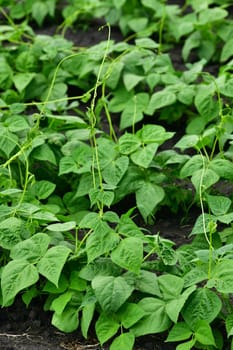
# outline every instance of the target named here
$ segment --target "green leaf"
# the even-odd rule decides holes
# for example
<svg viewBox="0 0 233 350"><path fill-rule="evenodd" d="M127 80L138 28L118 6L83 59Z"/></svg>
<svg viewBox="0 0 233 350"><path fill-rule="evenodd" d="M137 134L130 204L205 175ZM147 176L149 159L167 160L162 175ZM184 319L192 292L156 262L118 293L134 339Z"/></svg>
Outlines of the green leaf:
<svg viewBox="0 0 233 350"><path fill-rule="evenodd" d="M146 28L146 27L148 23L148 18L144 17L136 17L138 18L134 18L128 21L128 25L133 31L138 32L139 32Z"/></svg>
<svg viewBox="0 0 233 350"><path fill-rule="evenodd" d="M188 36L189 37L185 40L185 44L183 45L182 54L182 58L185 60L183 61L187 61L187 60L192 49L197 48L200 46L201 39L200 34L200 32L196 31L194 32Z"/></svg>
<svg viewBox="0 0 233 350"><path fill-rule="evenodd" d="M133 101L135 97L133 96L135 96L133 92L134 91L128 91L124 88L120 88L122 89L117 89L117 90L114 95L114 96L110 101L108 107L110 112L117 113L123 111L126 107L129 102L129 101Z"/></svg>
<svg viewBox="0 0 233 350"><path fill-rule="evenodd" d="M143 182L140 188L136 190L136 200L137 206L140 212L144 219L145 220L147 219L149 215L152 215L154 210L158 204L162 201L165 195L163 188L155 184L148 182ZM145 200L146 197L146 202Z"/></svg>
<svg viewBox="0 0 233 350"><path fill-rule="evenodd" d="M114 5L116 8L120 8L125 4L126 0L113 0Z"/></svg>
<svg viewBox="0 0 233 350"><path fill-rule="evenodd" d="M134 346L135 339L134 335L130 332L126 333L124 333L115 338L110 346L110 350L117 350L121 349L128 350L133 350L133 346Z"/></svg>
<svg viewBox="0 0 233 350"><path fill-rule="evenodd" d="M119 138L119 150L122 154L126 155L130 154L134 152L140 147L141 143L141 142L138 136L134 134L131 134L126 132L126 133Z"/></svg>
<svg viewBox="0 0 233 350"><path fill-rule="evenodd" d="M148 168L152 161L154 157L159 145L155 143L153 143L142 147L132 154L131 155L131 160L136 164L144 168Z"/></svg>
<svg viewBox="0 0 233 350"><path fill-rule="evenodd" d="M18 137L14 134L9 132L7 128L3 127L1 127L0 132L0 151L8 158L10 158L11 153L12 153L16 146L18 142Z"/></svg>
<svg viewBox="0 0 233 350"><path fill-rule="evenodd" d="M197 267L193 268L189 271L183 276L184 282L184 286L185 288L196 284L204 281L208 279L208 276L206 272L201 269L201 267Z"/></svg>
<svg viewBox="0 0 233 350"><path fill-rule="evenodd" d="M167 300L173 299L177 297L181 294L184 284L184 283L183 279L177 276L169 274L165 274L158 277L158 281L160 289L163 294L164 299Z"/></svg>
<svg viewBox="0 0 233 350"><path fill-rule="evenodd" d="M184 177L192 176L195 171L199 170L205 166L206 160L205 156L204 158L200 155L194 155L186 162L182 168L181 167L180 174L181 178L186 178Z"/></svg>
<svg viewBox="0 0 233 350"><path fill-rule="evenodd" d="M179 322L175 324L169 332L166 342L173 342L185 340L191 337L192 333L192 332L188 325L184 322Z"/></svg>
<svg viewBox="0 0 233 350"><path fill-rule="evenodd" d="M120 181L124 175L128 167L129 163L129 158L126 156L122 156L114 160L105 168L104 169L102 173L104 179L106 183L114 185L117 185Z"/></svg>
<svg viewBox="0 0 233 350"><path fill-rule="evenodd" d="M210 232L210 230L211 224L216 222L217 220L215 216L205 213L204 213L200 215L199 216L196 221L192 230L191 234L193 235L198 234L202 234L206 232L206 233Z"/></svg>
<svg viewBox="0 0 233 350"><path fill-rule="evenodd" d="M88 331L92 320L94 315L95 307L95 303L91 303L84 305L84 307L82 309L81 328L82 334L85 339L87 339L88 335Z"/></svg>
<svg viewBox="0 0 233 350"><path fill-rule="evenodd" d="M231 38L227 40L224 45L221 52L220 61L223 62L227 61L232 55L233 57L233 38Z"/></svg>
<svg viewBox="0 0 233 350"><path fill-rule="evenodd" d="M101 313L98 319L95 324L95 329L97 337L100 342L101 346L102 345L108 340L116 334L120 326L120 324L114 319L110 317L110 316L103 313Z"/></svg>
<svg viewBox="0 0 233 350"><path fill-rule="evenodd" d="M152 95L148 106L146 110L146 113L149 115L153 115L155 111L159 109L172 104L176 102L176 95L172 92L170 92L165 89L164 90L157 92Z"/></svg>
<svg viewBox="0 0 233 350"><path fill-rule="evenodd" d="M216 347L216 345L215 340L213 335L212 330L209 324L206 320L200 320L197 324L195 328L195 336L197 341L202 344L207 345L212 345Z"/></svg>
<svg viewBox="0 0 233 350"><path fill-rule="evenodd" d="M61 273L62 269L70 253L70 249L65 246L55 246L51 248L50 248L38 263L37 265L38 271L41 274L58 287L58 283Z"/></svg>
<svg viewBox="0 0 233 350"><path fill-rule="evenodd" d="M225 259L217 263L212 272L212 275L210 280L209 283L215 287L218 292L226 294L229 293L233 293L233 277L232 272L233 264L233 260L227 259ZM208 282L207 285L208 287Z"/></svg>
<svg viewBox="0 0 233 350"><path fill-rule="evenodd" d="M143 144L152 144L156 143L160 145L161 144L165 142L167 140L171 138L174 134L173 132L167 132L164 127L160 126L161 125L148 124L146 125L144 125L136 134L142 141Z"/></svg>
<svg viewBox="0 0 233 350"><path fill-rule="evenodd" d="M124 328L128 329L129 328L140 320L146 314L144 310L136 304L134 303L125 303L120 309L117 313L117 315L121 321L122 324Z"/></svg>
<svg viewBox="0 0 233 350"><path fill-rule="evenodd" d="M154 298L145 298L139 301L138 306L142 308L146 313L147 315L142 318L141 320L131 328L132 332L134 333L136 337L148 334L160 333L166 330L171 326L171 322L165 311L165 301Z"/></svg>
<svg viewBox="0 0 233 350"><path fill-rule="evenodd" d="M221 86L219 90L221 91L219 92L225 96L229 97L233 97L233 78L229 78L224 84L224 85Z"/></svg>
<svg viewBox="0 0 233 350"><path fill-rule="evenodd" d="M159 44L155 42L155 41L150 38L137 38L139 39L135 39L135 42L136 46L143 48L154 49L154 48L158 48L159 46Z"/></svg>
<svg viewBox="0 0 233 350"><path fill-rule="evenodd" d="M74 230L76 227L76 222L74 221L67 221L69 222L61 223L47 225L46 229L50 231L66 232L69 231Z"/></svg>
<svg viewBox="0 0 233 350"><path fill-rule="evenodd" d="M57 315L61 315L63 312L65 308L70 301L72 297L73 294L72 291L69 290L64 293L60 295L52 301L50 308L50 310L55 311L55 312Z"/></svg>
<svg viewBox="0 0 233 350"><path fill-rule="evenodd" d="M10 88L12 84L13 73L11 68L7 62L4 56L2 55L1 54L0 61L0 85L2 90L6 90Z"/></svg>
<svg viewBox="0 0 233 350"><path fill-rule="evenodd" d="M112 230L110 228L105 222L99 222L96 226L94 231L87 239L86 243L86 247L88 259L88 263L92 262L93 260L102 255L109 252L114 249L119 241L119 238L117 234Z"/></svg>
<svg viewBox="0 0 233 350"><path fill-rule="evenodd" d="M30 191L34 196L40 200L42 200L48 198L54 191L56 187L57 186L53 183L49 181L45 180L40 180L42 181L37 181L31 186Z"/></svg>
<svg viewBox="0 0 233 350"><path fill-rule="evenodd" d="M30 286L34 284L39 280L39 276L36 267L31 264L27 261L23 259L19 259L8 262L8 264L3 267L1 275L1 283L2 295L3 301L2 306L8 306L12 304L16 295L21 291Z"/></svg>
<svg viewBox="0 0 233 350"><path fill-rule="evenodd" d="M98 189L92 188L89 192L89 196L91 204L91 206L92 206L98 203L98 202L107 207L110 208L111 205L114 199L114 192L112 191L103 191Z"/></svg>
<svg viewBox="0 0 233 350"><path fill-rule="evenodd" d="M136 273L137 274L139 273L143 260L143 243L141 239L136 238L132 237L127 237L129 238L124 238L119 244L116 249L112 251L111 256L112 261L116 264L123 268Z"/></svg>
<svg viewBox="0 0 233 350"><path fill-rule="evenodd" d="M21 93L26 87L31 82L35 75L35 73L31 73L28 72L24 73L19 73L14 75L13 77L13 81L17 90Z"/></svg>
<svg viewBox="0 0 233 350"><path fill-rule="evenodd" d="M53 315L51 323L52 323L52 325L59 329L61 331L66 333L70 333L74 331L78 328L79 323L78 312L77 308L68 306L64 310L61 314L59 312L59 314L55 312Z"/></svg>
<svg viewBox="0 0 233 350"><path fill-rule="evenodd" d="M195 346L196 340L197 339L193 338L187 342L181 344L176 347L176 350L189 350L193 349L194 344Z"/></svg>
<svg viewBox="0 0 233 350"><path fill-rule="evenodd" d="M227 213L231 205L231 201L228 197L211 195L207 195L206 198L207 198L207 202L213 215L220 216L218 215L223 215Z"/></svg>
<svg viewBox="0 0 233 350"><path fill-rule="evenodd" d="M200 169L195 172L191 178L191 180L198 194L200 191L204 191L208 188L210 187L217 182L218 182L219 178L219 177L216 172L210 169Z"/></svg>
<svg viewBox="0 0 233 350"><path fill-rule="evenodd" d="M134 289L121 277L105 276L96 276L92 282L92 288L93 288L98 301L100 305L104 312L108 313L112 313L117 311L124 303L129 297Z"/></svg>
<svg viewBox="0 0 233 350"><path fill-rule="evenodd" d="M125 86L128 91L132 90L137 84L138 86L138 83L144 79L144 76L140 76L135 74L129 73L125 73L123 76L123 81Z"/></svg>
<svg viewBox="0 0 233 350"><path fill-rule="evenodd" d="M210 323L217 317L222 307L222 303L220 298L212 291L206 288L200 288L193 292L187 301L182 311L182 315L186 323L193 329L197 324L201 320L205 320Z"/></svg>
<svg viewBox="0 0 233 350"><path fill-rule="evenodd" d="M55 155L51 148L47 144L43 144L33 149L33 150L31 154L32 158L39 160L46 161L47 161L55 165L57 165L57 163Z"/></svg>
<svg viewBox="0 0 233 350"><path fill-rule="evenodd" d="M222 178L233 181L233 164L230 160L226 159L220 159L216 158L211 161L210 164L209 168L219 175Z"/></svg>
<svg viewBox="0 0 233 350"><path fill-rule="evenodd" d="M37 1L33 3L32 8L32 16L36 21L39 26L41 26L45 18L48 13L48 9L46 3L45 3L41 1Z"/></svg>
<svg viewBox="0 0 233 350"><path fill-rule="evenodd" d="M172 300L168 301L167 305L166 306L166 311L170 319L175 323L178 321L178 318L183 307L190 294L192 294L196 288L196 286L192 286L188 288L182 293L182 294Z"/></svg>
<svg viewBox="0 0 233 350"><path fill-rule="evenodd" d="M50 237L47 235L43 233L37 233L30 238L22 241L15 245L11 250L10 257L13 259L24 259L32 263L34 263L38 261L46 252L48 248L50 241Z"/></svg>
<svg viewBox="0 0 233 350"><path fill-rule="evenodd" d="M204 9L200 12L198 20L198 24L203 25L210 24L208 23L219 21L225 18L228 14L228 13L226 10L219 7L214 7L216 8L208 8Z"/></svg>
<svg viewBox="0 0 233 350"><path fill-rule="evenodd" d="M15 115L17 116L13 116L6 119L5 125L8 125L8 130L14 133L15 132L23 131L24 130L28 130L30 127L27 121L23 117L19 116Z"/></svg>
<svg viewBox="0 0 233 350"><path fill-rule="evenodd" d="M232 314L228 314L226 318L225 322L227 334L228 338L229 337L233 335L233 314L231 313Z"/></svg>
<svg viewBox="0 0 233 350"><path fill-rule="evenodd" d="M215 101L213 97L214 92L212 91L211 87L207 86L200 86L194 100L194 103L198 111L202 117L203 117L208 121L212 120L218 115L219 111L218 105L218 101Z"/></svg>
<svg viewBox="0 0 233 350"><path fill-rule="evenodd" d="M135 277L135 289L136 289L144 293L151 294L160 297L162 296L159 288L158 279L157 275L153 272L148 271L144 270L140 270L140 274Z"/></svg>
<svg viewBox="0 0 233 350"><path fill-rule="evenodd" d="M124 109L121 115L120 126L121 130L131 126L133 126L138 122L143 119L143 113L147 107L147 106L149 102L149 94L144 92L142 92L135 95L133 95L131 99L127 101L124 107Z"/></svg>
<svg viewBox="0 0 233 350"><path fill-rule="evenodd" d="M15 217L11 217L6 219L1 222L0 231L0 246L5 249L12 249L15 245L21 241L23 236L23 232L25 229L23 220L20 219Z"/></svg>
<svg viewBox="0 0 233 350"><path fill-rule="evenodd" d="M182 149L182 150L190 148L194 148L198 143L199 139L199 136L197 135L184 135L174 146L174 147Z"/></svg>

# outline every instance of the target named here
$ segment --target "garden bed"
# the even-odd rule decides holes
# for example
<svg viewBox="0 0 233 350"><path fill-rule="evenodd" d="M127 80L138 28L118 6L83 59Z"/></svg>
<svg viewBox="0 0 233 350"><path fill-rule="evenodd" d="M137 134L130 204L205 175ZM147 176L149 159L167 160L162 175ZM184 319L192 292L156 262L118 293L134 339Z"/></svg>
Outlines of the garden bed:
<svg viewBox="0 0 233 350"><path fill-rule="evenodd" d="M1 8L0 39L2 45L0 57L0 236L0 350L101 350L189 350L193 349L230 350L233 346L233 309L231 296L233 292L233 203L233 124L232 109L233 87L232 69L233 45L233 22L231 1L209 0L74 1L12 1L4 1Z"/></svg>

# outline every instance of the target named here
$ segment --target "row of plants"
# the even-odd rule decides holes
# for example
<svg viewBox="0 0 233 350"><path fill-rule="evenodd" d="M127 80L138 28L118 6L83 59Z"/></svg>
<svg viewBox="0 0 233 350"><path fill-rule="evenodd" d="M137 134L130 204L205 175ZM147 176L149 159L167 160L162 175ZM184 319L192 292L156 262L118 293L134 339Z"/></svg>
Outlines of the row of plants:
<svg viewBox="0 0 233 350"><path fill-rule="evenodd" d="M63 332L73 332L80 327L83 337L88 338L89 328L94 328L101 346L109 341L111 350L119 349L132 350L137 337L149 334L163 333L167 342L178 343L176 350L233 348L233 323L232 308L233 276L232 202L233 160L232 134L233 128L232 103L233 92L231 35L233 28L230 1L186 1L182 7L158 0L126 1L69 1L67 5L54 1L1 1L0 52L0 213L1 220L0 233L0 305L8 308L19 294L27 307L34 298L44 297L44 310L52 312L52 324ZM181 217L187 215L195 204L200 212L191 233L193 242L176 248L174 242L139 227L134 219L136 214L146 223L153 223L161 208L168 207L170 211ZM72 41L66 39L66 29L90 23L96 17L107 23L99 29L106 31L106 40L87 48L76 47ZM50 18L57 23L58 31L54 36L37 34L37 29ZM111 26L117 26L126 39L118 43L111 38ZM182 69L177 69L173 61L173 51L178 48L183 62ZM216 64L220 67L214 76L207 72L210 64ZM134 204L128 207L124 204L130 196ZM226 194L220 189L224 186L228 189Z"/></svg>

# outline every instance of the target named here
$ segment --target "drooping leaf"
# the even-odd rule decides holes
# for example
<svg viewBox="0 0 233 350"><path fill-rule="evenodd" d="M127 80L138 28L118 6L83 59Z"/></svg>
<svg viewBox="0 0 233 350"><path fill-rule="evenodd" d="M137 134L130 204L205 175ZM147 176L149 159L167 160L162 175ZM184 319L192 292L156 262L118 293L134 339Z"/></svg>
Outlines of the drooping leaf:
<svg viewBox="0 0 233 350"><path fill-rule="evenodd" d="M82 334L87 340L88 335L88 331L92 320L94 315L95 307L95 302L93 303L89 303L83 306L82 310L81 327Z"/></svg>
<svg viewBox="0 0 233 350"><path fill-rule="evenodd" d="M3 302L3 306L8 306L12 304L16 295L21 291L26 288L36 283L39 279L39 275L35 266L31 264L25 259L18 259L10 261L7 265L5 265L2 271L1 278L1 285Z"/></svg>
<svg viewBox="0 0 233 350"><path fill-rule="evenodd" d="M72 291L68 290L61 294L56 298L52 301L50 308L51 311L56 311L54 312L58 315L61 315L63 312L65 308L70 301L72 297L73 294Z"/></svg>
<svg viewBox="0 0 233 350"><path fill-rule="evenodd" d="M1 222L0 231L0 246L5 249L10 249L14 247L15 245L21 241L23 237L22 235L25 228L23 220L15 217L11 217L6 219Z"/></svg>
<svg viewBox="0 0 233 350"><path fill-rule="evenodd" d="M136 190L136 200L137 206L145 221L147 219L149 215L153 214L153 212L156 207L163 199L165 195L164 191L162 187L152 183L148 182L143 182L140 188Z"/></svg>
<svg viewBox="0 0 233 350"><path fill-rule="evenodd" d="M58 286L59 277L60 277L62 269L70 253L71 252L69 248L65 246L58 245L58 246L51 247L37 264L38 272L41 274L57 286Z"/></svg>
<svg viewBox="0 0 233 350"><path fill-rule="evenodd" d="M101 344L102 345L103 344L112 337L116 334L120 326L120 324L114 319L109 315L107 315L103 313L101 313L98 319L95 324L95 329L97 337Z"/></svg>
<svg viewBox="0 0 233 350"><path fill-rule="evenodd" d="M134 342L135 342L135 338L132 332L127 332L129 333L123 333L114 339L111 345L110 346L110 350L117 350L122 349L133 350Z"/></svg>
<svg viewBox="0 0 233 350"><path fill-rule="evenodd" d="M66 333L70 333L76 330L77 329L79 324L78 311L76 307L67 306L62 313L54 313L51 321L52 325L59 329L61 331Z"/></svg>

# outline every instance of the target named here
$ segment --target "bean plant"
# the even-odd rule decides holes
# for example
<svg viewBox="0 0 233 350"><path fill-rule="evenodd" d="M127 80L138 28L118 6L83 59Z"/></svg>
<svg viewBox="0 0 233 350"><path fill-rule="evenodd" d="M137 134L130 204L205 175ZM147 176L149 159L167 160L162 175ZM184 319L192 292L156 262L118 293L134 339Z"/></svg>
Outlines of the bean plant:
<svg viewBox="0 0 233 350"><path fill-rule="evenodd" d="M177 350L202 349L233 349L233 318L232 314L233 270L232 208L233 158L232 134L233 128L232 104L233 90L232 63L232 32L231 1L187 0L180 5L161 0L101 1L70 1L64 6L57 1L4 1L0 2L0 41L0 179L0 305L4 308L14 305L16 298L21 298L27 307L33 300L43 295L45 311L52 313L52 325L66 333L80 329L83 337L88 339L93 328L101 346L107 342L111 350L132 350L138 337L153 334L161 334L165 342L174 343ZM183 220L192 215L193 207L197 213L194 225L188 234L191 242L177 247L175 234L173 241L145 228L154 223L164 209ZM76 47L66 33L77 25L80 31L97 19L102 22L100 29L106 33L106 39L88 47ZM57 32L52 36L40 33L40 27L52 21L57 24ZM111 30L115 25L125 39L119 42L111 38ZM179 49L179 68L174 60L175 51ZM217 65L213 75L209 68Z"/></svg>

